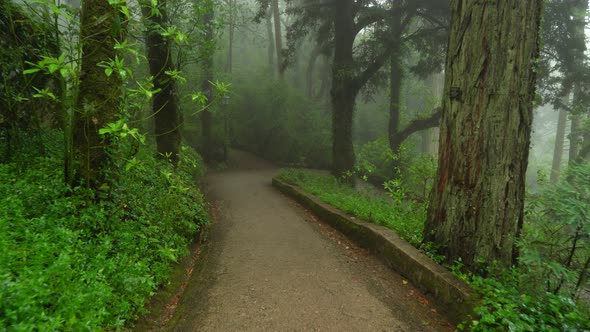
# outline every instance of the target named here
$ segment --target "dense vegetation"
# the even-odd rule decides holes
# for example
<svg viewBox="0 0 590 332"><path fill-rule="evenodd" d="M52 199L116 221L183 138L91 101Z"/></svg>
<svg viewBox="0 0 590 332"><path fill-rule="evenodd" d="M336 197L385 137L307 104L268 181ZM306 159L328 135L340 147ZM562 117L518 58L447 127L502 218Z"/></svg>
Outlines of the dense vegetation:
<svg viewBox="0 0 590 332"><path fill-rule="evenodd" d="M589 328L590 309L586 302L588 263L590 257L589 230L586 222L590 199L590 166L572 168L571 176L577 179L570 183L546 186L540 193L530 194L527 212L526 228L520 242L522 252L519 265L508 270L500 270L492 263L482 264L482 268L476 273L466 272L460 259L447 267L473 286L482 297L481 306L475 309L476 320L460 324L461 329L468 327L474 331L504 330L517 331L583 331ZM423 242L422 234L425 220L425 204L407 200L402 186L393 184L386 185L387 191L383 192L364 186L354 189L342 183L332 176L314 171L295 169L285 169L277 176L284 181L293 184L314 195L323 201L361 219L388 227L396 232L405 240L424 251L434 259L442 263L445 258L437 254L433 243ZM577 193L574 197L569 197L567 202L563 202L566 191ZM555 223L555 216L568 220L569 224ZM573 238L568 230L577 229Z"/></svg>
<svg viewBox="0 0 590 332"><path fill-rule="evenodd" d="M0 1L0 322L0 330L116 330L130 325L157 287L166 282L172 263L185 254L187 245L207 220L206 205L194 182L204 173L204 163L224 163L230 147L246 150L282 165L320 169L312 171L289 169L280 176L345 211L390 228L469 281L484 296L477 320L463 324L474 330L555 331L587 329L590 280L590 166L590 69L587 52L588 0L505 1L373 0L176 0L142 1L95 0L42 2ZM498 10L483 10L490 4L510 7L502 16ZM353 188L357 178L378 186L375 191L366 184ZM449 44L455 58L444 63ZM473 16L482 20L468 24Z"/></svg>
<svg viewBox="0 0 590 332"><path fill-rule="evenodd" d="M93 192L83 188L70 188L64 183L59 152L50 150L46 156L31 155L26 168L20 168L14 163L0 164L0 245L1 305L0 329L16 331L120 329L137 318L146 302L161 284L166 282L174 262L187 253L187 244L191 242L202 224L207 221L206 203L193 183L204 171L202 164L187 146L182 153L178 168L174 169L168 162L157 159L143 152L136 165L130 168L107 190ZM107 197L95 203L96 195Z"/></svg>

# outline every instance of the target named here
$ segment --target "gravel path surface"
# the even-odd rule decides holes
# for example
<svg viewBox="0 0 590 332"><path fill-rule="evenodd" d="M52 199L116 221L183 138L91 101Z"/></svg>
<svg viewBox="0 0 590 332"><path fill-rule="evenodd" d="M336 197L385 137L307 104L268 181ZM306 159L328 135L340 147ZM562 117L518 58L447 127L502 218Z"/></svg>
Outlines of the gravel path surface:
<svg viewBox="0 0 590 332"><path fill-rule="evenodd" d="M207 246L202 253L199 271L192 276L176 311L166 329L172 331L453 331L452 327L418 291L401 277L365 251L357 247L295 203L271 187L271 178L277 172L276 168L246 153L234 151L232 155L233 164L225 171L209 173L205 185L213 208L214 220Z"/></svg>

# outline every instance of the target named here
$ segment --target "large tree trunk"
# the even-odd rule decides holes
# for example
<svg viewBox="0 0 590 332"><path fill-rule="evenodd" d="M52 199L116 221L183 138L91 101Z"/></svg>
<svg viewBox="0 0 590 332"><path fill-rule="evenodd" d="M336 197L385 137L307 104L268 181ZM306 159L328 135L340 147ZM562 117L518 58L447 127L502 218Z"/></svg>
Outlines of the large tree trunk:
<svg viewBox="0 0 590 332"><path fill-rule="evenodd" d="M353 45L355 37L352 7L353 0L345 0L333 7L335 20L334 53L334 59L332 71L332 87L331 91L332 111L332 174L340 178L345 177L350 178L349 173L353 170L355 159L352 137L353 111L356 97L358 90L354 85L354 78L352 73L354 68L353 53Z"/></svg>
<svg viewBox="0 0 590 332"><path fill-rule="evenodd" d="M277 67L279 78L283 79L283 72L282 67L283 63L282 54L282 36L279 6L278 0L271 0L271 4L273 16L274 27L275 43L276 51Z"/></svg>
<svg viewBox="0 0 590 332"><path fill-rule="evenodd" d="M117 53L114 48L117 35L123 31L116 31L116 18L118 10L112 7L107 0L84 0L82 4L81 21L82 58L78 101L73 122L73 158L76 164L77 173L68 182L86 186L92 188L99 188L105 181L105 174L103 170L109 164L107 150L110 144L110 140L101 138L98 131L107 124L116 120L116 115L119 108L122 80L117 74L105 75L105 70L97 65L115 58Z"/></svg>
<svg viewBox="0 0 590 332"><path fill-rule="evenodd" d="M154 116L157 151L160 155L170 159L174 165L177 163L180 149L181 139L180 129L182 122L182 117L180 113L177 92L176 81L170 78L166 73L175 69L171 56L171 41L167 38L162 36L159 29L167 27L168 21L166 4L165 0L160 0L159 5L160 15L151 15L149 5L144 5L142 9L147 28L146 37L147 58L152 76L154 81L154 89L161 89L153 95L152 108Z"/></svg>
<svg viewBox="0 0 590 332"><path fill-rule="evenodd" d="M515 258L513 249L515 240L522 225L525 178L528 156L535 84L534 64L539 52L539 25L541 17L542 0L507 0L469 1L451 0L452 18L446 68L446 76L439 150L439 164L427 217L424 235L425 241L433 242L450 263L460 258L467 268L475 269L482 258L489 263L497 261L500 266L509 266Z"/></svg>
<svg viewBox="0 0 590 332"><path fill-rule="evenodd" d="M559 110L557 127L556 132L556 138L554 146L554 152L550 177L550 183L557 183L560 177L561 167L565 137L565 133L567 118L567 110L560 106ZM564 101L564 105L569 104L569 93L563 97Z"/></svg>
<svg viewBox="0 0 590 332"><path fill-rule="evenodd" d="M213 96L213 91L211 83L213 80L213 57L215 48L214 47L213 14L213 3L209 0L204 1L207 11L203 18L203 22L206 34L205 37L205 46L201 45L202 59L203 79L201 88L208 100L212 100ZM206 162L212 162L213 157L212 122L212 113L206 108L201 114L201 120L202 142L201 151L203 158Z"/></svg>

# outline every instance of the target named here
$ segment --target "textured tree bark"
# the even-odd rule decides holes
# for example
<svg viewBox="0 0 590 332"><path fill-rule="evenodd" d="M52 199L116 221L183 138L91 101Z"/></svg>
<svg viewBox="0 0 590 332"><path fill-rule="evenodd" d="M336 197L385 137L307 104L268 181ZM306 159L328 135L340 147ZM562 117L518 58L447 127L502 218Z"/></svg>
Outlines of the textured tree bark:
<svg viewBox="0 0 590 332"><path fill-rule="evenodd" d="M283 79L283 71L281 67L283 63L282 54L282 33L280 15L278 0L271 0L271 4L273 16L274 27L275 43L276 51L277 67L279 78Z"/></svg>
<svg viewBox="0 0 590 332"><path fill-rule="evenodd" d="M82 4L81 19L82 60L80 76L79 95L73 122L73 158L77 172L73 176L68 182L97 189L105 182L105 175L103 171L108 165L108 157L107 150L110 144L110 140L101 138L98 131L107 124L116 120L116 116L119 106L122 80L115 72L108 77L103 69L96 64L114 59L117 53L114 47L116 41L123 29L117 29L116 19L117 11L107 0L84 0Z"/></svg>
<svg viewBox="0 0 590 332"><path fill-rule="evenodd" d="M563 151L565 138L565 133L567 118L567 113L565 109L561 108L559 110L557 127L556 132L556 138L554 148L554 152L550 177L550 182L555 183L559 182L560 175L561 169L561 163L563 155ZM565 105L569 103L569 93L564 97L565 101Z"/></svg>
<svg viewBox="0 0 590 332"><path fill-rule="evenodd" d="M467 268L474 270L482 259L488 262L497 261L500 266L509 266L515 258L513 248L515 239L522 224L525 176L529 149L535 81L533 65L539 53L539 25L541 17L542 0L510 1L506 0L472 1L451 0L452 17L446 67L446 77L438 159L439 163L424 232L425 241L433 241L450 263L460 258Z"/></svg>
<svg viewBox="0 0 590 332"><path fill-rule="evenodd" d="M204 1L208 9L207 13L203 16L203 22L205 29L205 40L206 46L201 46L202 54L202 61L203 79L201 88L208 100L212 100L213 96L213 90L210 82L213 81L213 63L214 47L212 47L212 43L214 43L213 18L213 3L209 0ZM212 113L206 108L201 114L201 122L202 142L201 151L203 158L206 162L211 162L213 158L212 121Z"/></svg>
<svg viewBox="0 0 590 332"><path fill-rule="evenodd" d="M178 162L178 156L180 149L181 139L180 128L182 124L182 117L180 113L177 92L176 81L170 78L166 73L175 69L171 56L171 41L160 34L158 27L166 28L168 21L166 6L166 0L161 0L159 4L160 15L151 15L149 5L142 6L143 15L147 26L146 38L147 58L150 69L150 73L153 77L154 89L161 89L153 95L152 108L154 115L155 132L157 148L157 152L162 156L169 158L174 165Z"/></svg>
<svg viewBox="0 0 590 332"><path fill-rule="evenodd" d="M331 91L332 111L332 175L341 178L350 178L351 184L354 179L345 176L354 169L355 159L352 137L353 112L355 100L358 90L354 85L354 72L353 45L355 37L353 14L352 10L353 0L345 0L334 7L334 59L332 71L332 87Z"/></svg>

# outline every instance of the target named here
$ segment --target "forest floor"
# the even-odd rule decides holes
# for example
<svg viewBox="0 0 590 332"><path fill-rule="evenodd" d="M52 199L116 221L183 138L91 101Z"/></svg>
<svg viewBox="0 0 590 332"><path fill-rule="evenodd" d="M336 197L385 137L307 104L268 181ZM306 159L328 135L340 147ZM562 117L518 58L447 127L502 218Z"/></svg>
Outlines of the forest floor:
<svg viewBox="0 0 590 332"><path fill-rule="evenodd" d="M232 151L229 169L210 173L205 180L205 190L212 205L213 223L206 243L184 293L164 326L160 325L151 329L173 331L452 331L453 327L423 295L408 282L366 251L356 246L271 186L271 178L279 169L245 152ZM140 324L143 330L147 330L146 324Z"/></svg>

